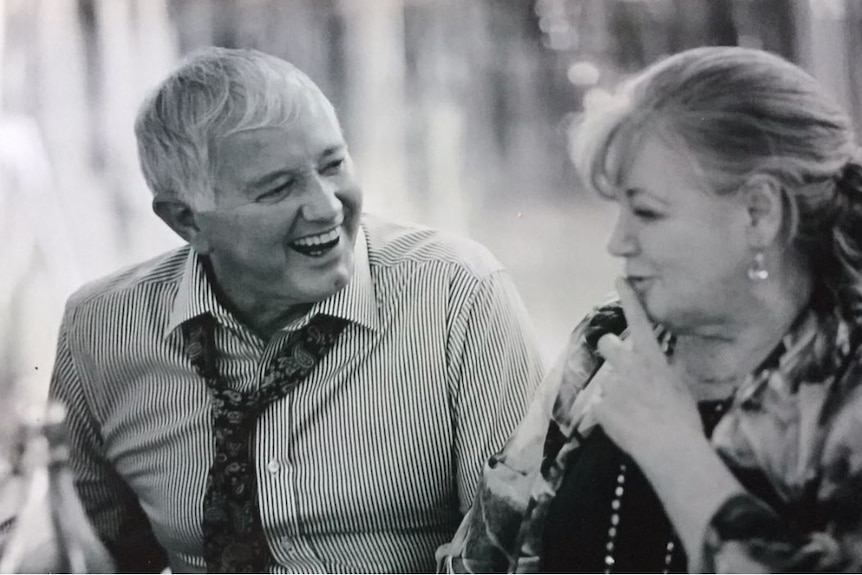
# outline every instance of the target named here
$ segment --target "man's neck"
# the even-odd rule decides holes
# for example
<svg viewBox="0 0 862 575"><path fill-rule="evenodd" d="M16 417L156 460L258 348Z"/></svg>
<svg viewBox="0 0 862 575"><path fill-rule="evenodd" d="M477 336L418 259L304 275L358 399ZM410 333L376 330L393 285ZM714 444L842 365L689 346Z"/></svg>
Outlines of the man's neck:
<svg viewBox="0 0 862 575"><path fill-rule="evenodd" d="M216 281L217 273L209 259L201 258L208 280L220 304L230 311L240 322L259 338L265 342L269 342L275 334L291 322L307 313L313 304L279 300L271 294L261 294L241 281Z"/></svg>
<svg viewBox="0 0 862 575"><path fill-rule="evenodd" d="M254 309L247 313L232 310L239 320L243 324L258 337L265 342L269 342L276 333L295 320L308 312L313 304L299 304L281 310L264 307Z"/></svg>

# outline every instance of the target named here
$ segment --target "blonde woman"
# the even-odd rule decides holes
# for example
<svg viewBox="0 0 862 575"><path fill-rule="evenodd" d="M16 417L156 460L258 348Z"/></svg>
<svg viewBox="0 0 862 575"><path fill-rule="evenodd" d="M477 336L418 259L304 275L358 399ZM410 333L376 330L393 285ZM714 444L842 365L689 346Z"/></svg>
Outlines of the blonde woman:
<svg viewBox="0 0 862 575"><path fill-rule="evenodd" d="M487 466L474 504L453 542L440 551L441 568L456 571L674 572L838 571L862 569L862 371L860 344L862 303L862 166L849 119L800 68L764 51L725 47L696 49L673 56L647 69L612 99L587 109L576 151L580 172L592 187L618 204L619 216L607 249L624 261L625 277L618 282L620 301L601 306L575 329L568 348L517 432Z"/></svg>

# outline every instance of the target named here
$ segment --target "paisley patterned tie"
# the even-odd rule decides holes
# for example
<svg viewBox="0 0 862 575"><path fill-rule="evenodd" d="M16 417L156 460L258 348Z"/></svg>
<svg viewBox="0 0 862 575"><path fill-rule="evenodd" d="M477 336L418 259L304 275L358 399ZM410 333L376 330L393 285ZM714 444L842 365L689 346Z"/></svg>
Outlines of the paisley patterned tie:
<svg viewBox="0 0 862 575"><path fill-rule="evenodd" d="M216 360L217 352L214 339L215 319L207 313L186 322L183 327L187 355L198 372L205 380L210 390L215 448L215 458L208 475L202 521L207 569L209 573L250 573L264 571L270 558L256 501L255 469L250 454L250 435L259 416L270 403L285 396L301 382L330 349L346 325L346 320L318 314L304 327L291 335L281 351L269 364L259 389L245 393L229 389L217 369Z"/></svg>

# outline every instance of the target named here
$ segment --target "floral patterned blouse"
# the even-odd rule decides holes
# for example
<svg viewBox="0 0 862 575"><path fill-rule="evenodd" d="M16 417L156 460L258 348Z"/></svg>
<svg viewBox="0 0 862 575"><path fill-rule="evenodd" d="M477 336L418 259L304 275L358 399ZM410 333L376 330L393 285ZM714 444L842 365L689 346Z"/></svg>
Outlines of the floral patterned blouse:
<svg viewBox="0 0 862 575"><path fill-rule="evenodd" d="M862 571L862 352L855 330L832 309L819 311L812 308L803 313L773 353L743 382L711 436L710 443L748 492L725 502L711 520L701 549L703 563L688 568L705 572ZM439 572L539 572L542 568L544 526L550 505L560 487L568 464L584 441L582 417L591 390L585 388L602 363L595 346L603 333L625 331L625 320L619 303L614 301L595 309L573 330L567 350L542 385L530 410L504 448L488 461L472 507L452 541L437 552ZM672 337L657 327L657 335L671 347Z"/></svg>

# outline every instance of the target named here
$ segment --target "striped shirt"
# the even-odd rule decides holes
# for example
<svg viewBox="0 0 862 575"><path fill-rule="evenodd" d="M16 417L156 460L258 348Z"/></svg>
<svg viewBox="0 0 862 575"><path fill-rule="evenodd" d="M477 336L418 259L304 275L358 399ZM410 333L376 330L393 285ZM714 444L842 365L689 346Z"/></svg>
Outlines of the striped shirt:
<svg viewBox="0 0 862 575"><path fill-rule="evenodd" d="M138 545L152 535L168 553L172 571L204 571L201 519L206 477L214 455L208 389L185 356L181 324L207 311L215 317L219 368L229 386L246 391L260 386L265 367L287 337L319 312L350 320L337 343L300 386L265 410L256 425L252 443L261 519L275 563L271 572L404 572L433 570L435 548L451 538L462 514L470 507L481 466L515 428L544 372L523 305L507 273L486 250L474 242L429 229L401 226L365 216L357 241L355 275L349 284L267 341L260 340L217 301L196 253L187 246L85 287L69 299L61 330L51 393L67 404L72 466L80 496L95 526L109 543L130 539Z"/></svg>

